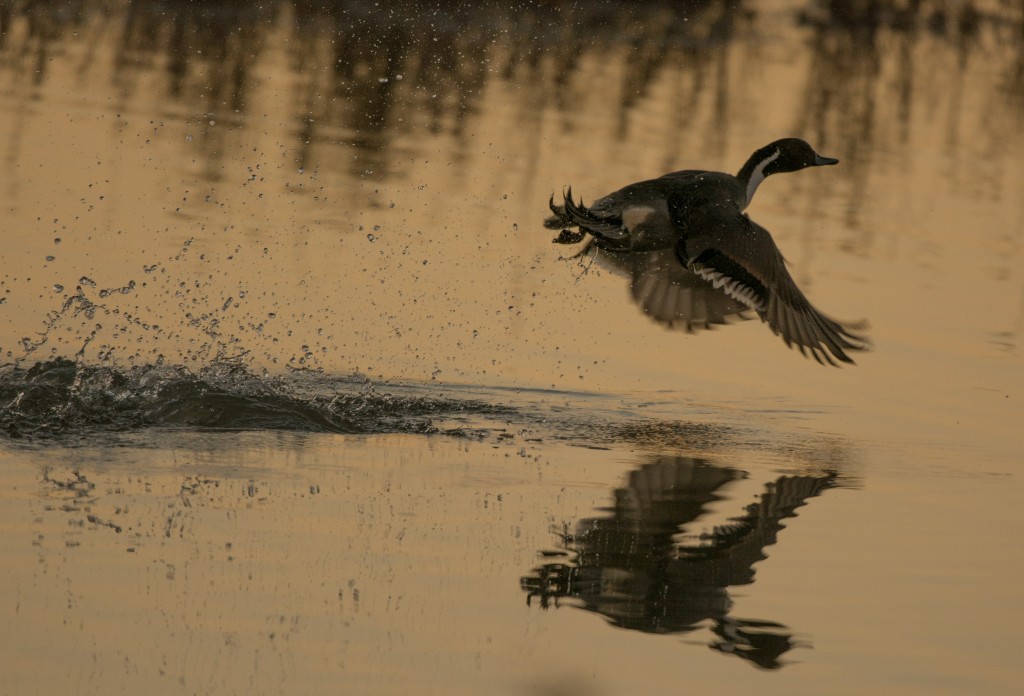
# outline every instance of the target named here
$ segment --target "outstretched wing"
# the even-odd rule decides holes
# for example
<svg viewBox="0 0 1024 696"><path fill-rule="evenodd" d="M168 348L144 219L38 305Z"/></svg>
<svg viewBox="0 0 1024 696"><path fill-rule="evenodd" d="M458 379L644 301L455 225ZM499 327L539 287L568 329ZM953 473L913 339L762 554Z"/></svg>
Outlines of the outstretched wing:
<svg viewBox="0 0 1024 696"><path fill-rule="evenodd" d="M769 232L736 210L723 206L703 205L686 211L686 234L675 248L680 258L696 274L724 291L727 295L755 311L774 333L781 336L788 346L796 345L805 356L809 354L822 364L853 363L847 351L867 350L871 342L865 337L854 332L857 326L845 325L819 312L802 293L787 270L784 260Z"/></svg>
<svg viewBox="0 0 1024 696"><path fill-rule="evenodd" d="M599 265L629 278L632 299L650 318L671 328L681 329L690 332L749 318L749 308L726 294L722 289L713 287L712 282L703 279L682 265L673 248L646 252L613 251L594 248L595 260Z"/></svg>

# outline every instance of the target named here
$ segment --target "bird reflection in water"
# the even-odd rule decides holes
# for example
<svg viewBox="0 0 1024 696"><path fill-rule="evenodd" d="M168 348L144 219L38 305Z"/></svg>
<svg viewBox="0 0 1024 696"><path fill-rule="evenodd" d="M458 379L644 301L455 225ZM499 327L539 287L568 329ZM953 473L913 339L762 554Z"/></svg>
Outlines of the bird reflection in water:
<svg viewBox="0 0 1024 696"><path fill-rule="evenodd" d="M708 504L724 498L720 491L729 483L746 476L742 471L687 457L661 456L629 473L627 486L617 489L610 516L580 520L574 533L564 533L560 550L541 553L547 559L520 581L530 605L535 599L545 609L568 597L579 601L582 608L601 614L616 626L648 633L688 633L710 623L715 637L709 646L714 650L739 656L764 669L777 669L783 665L782 656L799 643L787 626L771 621L732 617L728 587L754 583L754 564L766 558L764 547L775 543L784 519L796 516L795 509L839 482L834 471L781 476L766 486L757 501L746 506L741 515L694 538L681 534L681 527L706 515Z"/></svg>

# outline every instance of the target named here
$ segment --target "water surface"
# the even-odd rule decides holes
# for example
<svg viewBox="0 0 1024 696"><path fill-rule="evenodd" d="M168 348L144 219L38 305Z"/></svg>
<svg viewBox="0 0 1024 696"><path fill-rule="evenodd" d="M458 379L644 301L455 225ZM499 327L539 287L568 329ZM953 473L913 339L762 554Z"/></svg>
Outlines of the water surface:
<svg viewBox="0 0 1024 696"><path fill-rule="evenodd" d="M0 3L0 353L0 584L2 692L675 694L682 690L781 693L1013 693L1019 680L1012 619L1021 609L1020 423L1024 421L1023 274L1024 48L1020 7L994 3L857 14L855 5L805 6L799 2L490 6L263 3L92 2ZM569 185L588 202L629 182L692 166L735 172L755 147L796 134L841 164L769 179L748 212L774 234L800 287L829 315L868 322L875 347L849 369L824 368L790 350L756 320L691 335L664 330L636 309L621 278L567 259L542 225L548 197Z"/></svg>

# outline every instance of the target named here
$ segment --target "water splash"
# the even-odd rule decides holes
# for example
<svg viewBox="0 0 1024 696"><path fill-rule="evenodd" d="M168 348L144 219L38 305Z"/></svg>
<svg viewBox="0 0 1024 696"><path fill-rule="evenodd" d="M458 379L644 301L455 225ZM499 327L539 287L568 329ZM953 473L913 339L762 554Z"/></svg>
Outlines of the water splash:
<svg viewBox="0 0 1024 696"><path fill-rule="evenodd" d="M435 420L466 412L492 415L509 409L477 401L381 393L360 377L334 378L310 375L273 378L254 375L240 361L218 361L195 373L184 367L156 364L123 369L110 366L90 366L61 357L26 368L11 364L0 370L0 432L12 438L35 440L52 438L73 439L100 432L119 432L151 428L173 428L239 430L283 430L299 432L359 433L439 433Z"/></svg>

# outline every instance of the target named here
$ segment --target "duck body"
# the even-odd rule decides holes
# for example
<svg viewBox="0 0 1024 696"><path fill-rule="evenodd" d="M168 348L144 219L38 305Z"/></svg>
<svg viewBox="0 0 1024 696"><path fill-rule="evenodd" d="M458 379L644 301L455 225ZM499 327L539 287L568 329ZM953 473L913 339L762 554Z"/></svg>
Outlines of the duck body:
<svg viewBox="0 0 1024 696"><path fill-rule="evenodd" d="M868 339L853 332L856 327L839 323L816 310L796 286L770 233L744 213L760 184L768 175L837 163L836 159L819 156L807 143L794 137L773 142L754 152L737 175L703 170L683 170L629 185L595 201L589 208L575 202L570 188L561 207L549 202L553 215L544 222L547 227L562 230L555 243L574 244L591 237L575 256L588 256L607 268L629 278L634 301L654 320L690 331L757 315L788 344L824 364L853 363L847 352L867 349Z"/></svg>
<svg viewBox="0 0 1024 696"><path fill-rule="evenodd" d="M604 197L585 209L571 204L571 188L564 207L554 210L558 218L548 219L549 226L555 222L559 228L565 223L578 226L581 232L591 232L595 246L609 250L627 250L641 252L673 247L680 238L681 230L673 221L668 202L673 201L678 209L681 202L690 207L712 200L740 211L747 205L743 186L739 180L727 174L697 170L685 170L667 174L662 177L632 184Z"/></svg>

